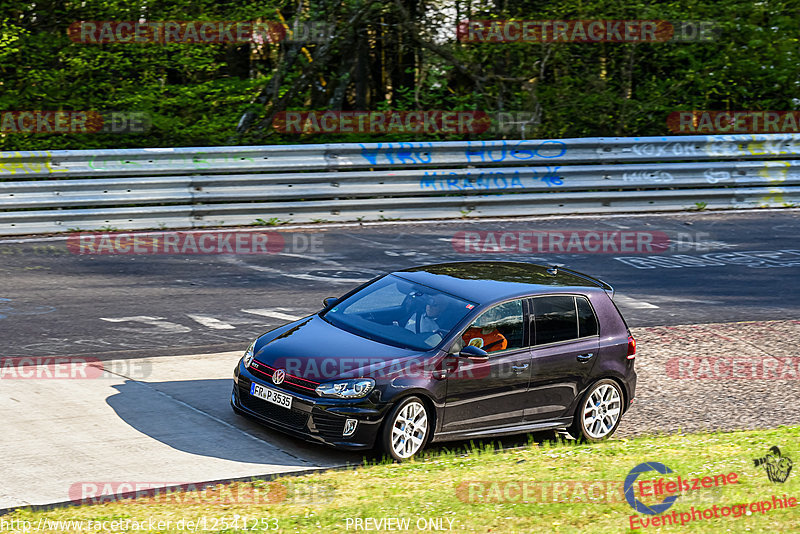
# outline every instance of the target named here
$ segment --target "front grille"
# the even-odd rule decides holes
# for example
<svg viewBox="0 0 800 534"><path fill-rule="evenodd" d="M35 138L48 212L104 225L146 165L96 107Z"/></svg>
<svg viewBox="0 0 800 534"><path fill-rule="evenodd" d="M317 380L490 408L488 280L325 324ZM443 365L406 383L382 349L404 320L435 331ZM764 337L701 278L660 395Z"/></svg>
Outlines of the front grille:
<svg viewBox="0 0 800 534"><path fill-rule="evenodd" d="M338 438L342 437L346 417L337 416L329 414L323 410L315 409L312 413L312 420L315 427L323 436L333 438Z"/></svg>
<svg viewBox="0 0 800 534"><path fill-rule="evenodd" d="M252 396L249 391L249 385L240 384L239 399L242 405L246 408L269 420L288 426L295 429L302 429L306 427L309 418L308 414L291 409L286 409L263 400Z"/></svg>
<svg viewBox="0 0 800 534"><path fill-rule="evenodd" d="M273 374L276 369L261 362L255 361L249 370L257 375L269 380L269 386L297 393L312 397L319 397L314 390L320 383L287 374L283 382L279 385L274 385L271 380Z"/></svg>

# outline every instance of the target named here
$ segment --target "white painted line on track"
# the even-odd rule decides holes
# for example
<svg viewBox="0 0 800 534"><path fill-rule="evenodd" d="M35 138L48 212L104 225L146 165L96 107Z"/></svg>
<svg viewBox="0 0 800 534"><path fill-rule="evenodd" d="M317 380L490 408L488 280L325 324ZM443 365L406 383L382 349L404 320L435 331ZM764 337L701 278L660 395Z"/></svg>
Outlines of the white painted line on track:
<svg viewBox="0 0 800 534"><path fill-rule="evenodd" d="M659 306L643 301L631 298L625 295L620 294L616 294L614 298L615 302L622 307L633 309L658 309Z"/></svg>
<svg viewBox="0 0 800 534"><path fill-rule="evenodd" d="M221 330L226 330L235 329L236 327L230 324L209 316L199 315L187 314L187 316L202 325L212 329Z"/></svg>
<svg viewBox="0 0 800 534"><path fill-rule="evenodd" d="M260 272L264 272L297 279L330 283L346 283L351 284L356 283L360 284L370 279L368 278L337 278L304 273L290 273L282 270L261 265L256 265L248 263L234 256L227 256L222 256L223 261L236 266L253 270ZM378 274L383 274L383 272L375 270L363 270L361 271ZM331 265L331 260L325 260L325 264ZM336 266L343 270L344 268L337 262Z"/></svg>
<svg viewBox="0 0 800 534"><path fill-rule="evenodd" d="M179 333L187 333L191 331L191 328L174 322L166 321L164 317L138 316L128 316L130 317L108 318L101 317L100 320L116 323L130 322L139 323L153 327L149 329L125 327L118 327L119 330L134 332L152 333L155 327L161 333L168 333L172 334Z"/></svg>
<svg viewBox="0 0 800 534"><path fill-rule="evenodd" d="M277 311L273 309L242 309L241 311L245 313L253 314L277 319L290 321L294 321L302 318L301 317Z"/></svg>

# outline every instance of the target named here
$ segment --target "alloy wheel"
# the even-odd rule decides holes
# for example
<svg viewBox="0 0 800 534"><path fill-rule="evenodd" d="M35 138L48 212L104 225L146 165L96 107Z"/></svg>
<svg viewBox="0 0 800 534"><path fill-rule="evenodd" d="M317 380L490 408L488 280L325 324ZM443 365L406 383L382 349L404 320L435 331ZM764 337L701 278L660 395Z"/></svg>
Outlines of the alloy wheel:
<svg viewBox="0 0 800 534"><path fill-rule="evenodd" d="M622 404L619 390L613 385L605 383L595 388L586 399L582 412L583 426L588 437L598 440L608 436L615 428L620 417Z"/></svg>
<svg viewBox="0 0 800 534"><path fill-rule="evenodd" d="M402 407L398 412L392 424L391 435L391 446L392 450L397 457L404 459L409 458L419 451L423 445L428 431L428 422L427 413L424 406L419 401L411 401Z"/></svg>

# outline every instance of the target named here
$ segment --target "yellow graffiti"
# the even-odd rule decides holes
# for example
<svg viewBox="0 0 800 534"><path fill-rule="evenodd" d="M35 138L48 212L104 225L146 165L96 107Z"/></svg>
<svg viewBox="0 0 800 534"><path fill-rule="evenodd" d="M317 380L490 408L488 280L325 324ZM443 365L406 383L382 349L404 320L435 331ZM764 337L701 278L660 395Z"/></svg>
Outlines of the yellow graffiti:
<svg viewBox="0 0 800 534"><path fill-rule="evenodd" d="M759 140L757 136L753 136L752 140L740 146L754 156L794 154L795 152L797 137L792 135L791 142L791 150L787 150L785 146L790 146L784 138L778 139L763 139Z"/></svg>
<svg viewBox="0 0 800 534"><path fill-rule="evenodd" d="M764 142L763 141L759 142L750 142L745 145L745 148L749 151L751 155L765 155L768 153L764 149Z"/></svg>
<svg viewBox="0 0 800 534"><path fill-rule="evenodd" d="M18 152L12 152L0 153L0 175L5 174L17 174L18 172L23 174L47 172L47 173L66 172L66 168L54 168L51 164L52 154L48 151L43 151L39 153L35 151L27 152Z"/></svg>
<svg viewBox="0 0 800 534"><path fill-rule="evenodd" d="M780 183L786 181L789 170L791 166L789 162L784 161L780 162L775 162L775 164L768 164L758 171L759 176L772 183ZM783 167L778 167L778 165L783 165Z"/></svg>
<svg viewBox="0 0 800 534"><path fill-rule="evenodd" d="M764 196L759 199L761 206L766 207L777 204L781 205L785 205L786 203L783 196L785 192L782 188L772 188L768 191L772 194Z"/></svg>

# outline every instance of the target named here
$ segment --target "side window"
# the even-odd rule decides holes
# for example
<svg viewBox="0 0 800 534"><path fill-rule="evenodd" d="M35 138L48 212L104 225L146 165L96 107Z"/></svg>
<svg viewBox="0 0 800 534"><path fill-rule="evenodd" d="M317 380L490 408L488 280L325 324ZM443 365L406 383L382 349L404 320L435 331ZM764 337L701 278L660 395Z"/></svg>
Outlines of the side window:
<svg viewBox="0 0 800 534"><path fill-rule="evenodd" d="M589 302L585 297L576 297L578 315L579 331L579 337L593 336L598 334L598 324L597 319Z"/></svg>
<svg viewBox="0 0 800 534"><path fill-rule="evenodd" d="M578 323L574 296L549 296L547 297L539 297L532 299L533 306L535 333L535 344L538 345L578 338Z"/></svg>
<svg viewBox="0 0 800 534"><path fill-rule="evenodd" d="M522 348L524 331L523 320L523 309L521 300L515 300L492 307L479 316L462 335L462 341L464 345L473 345L491 353L505 350Z"/></svg>

